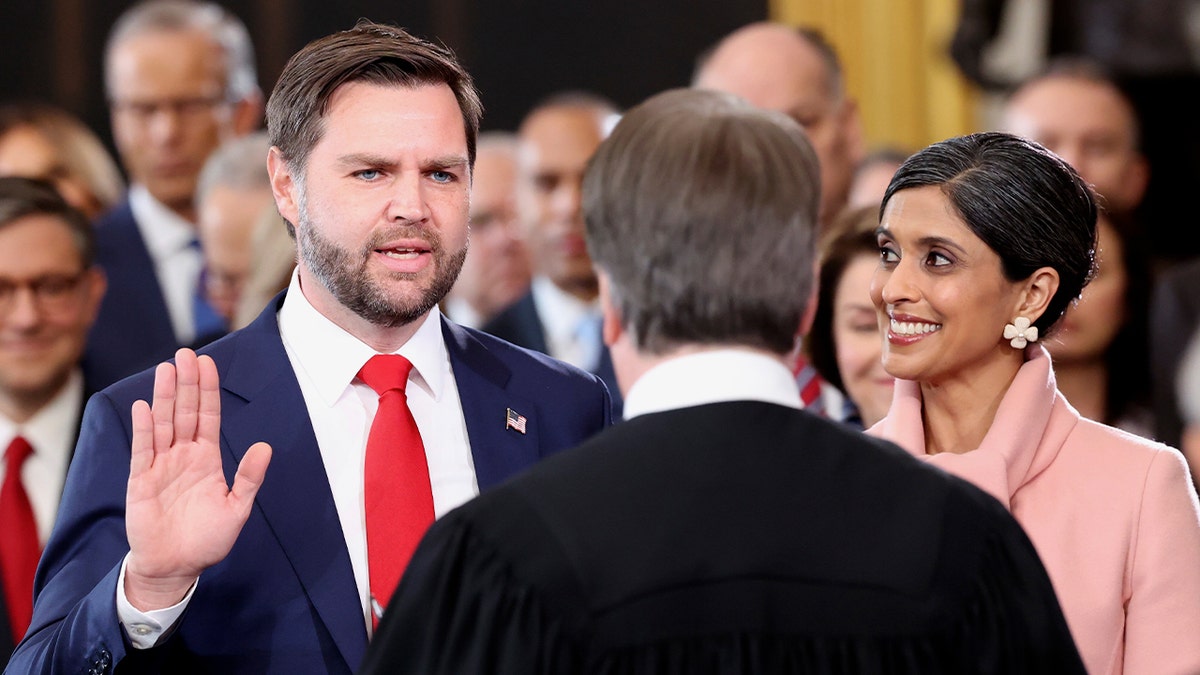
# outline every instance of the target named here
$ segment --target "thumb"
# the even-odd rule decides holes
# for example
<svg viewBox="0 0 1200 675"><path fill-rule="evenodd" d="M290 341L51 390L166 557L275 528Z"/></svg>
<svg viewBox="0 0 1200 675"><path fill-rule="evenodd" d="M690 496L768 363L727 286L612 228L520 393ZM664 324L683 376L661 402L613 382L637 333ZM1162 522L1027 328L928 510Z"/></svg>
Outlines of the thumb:
<svg viewBox="0 0 1200 675"><path fill-rule="evenodd" d="M249 508L264 480L266 471L272 455L272 449L270 445L264 442L258 442L249 448L239 465L231 491L233 499L240 504L248 515Z"/></svg>

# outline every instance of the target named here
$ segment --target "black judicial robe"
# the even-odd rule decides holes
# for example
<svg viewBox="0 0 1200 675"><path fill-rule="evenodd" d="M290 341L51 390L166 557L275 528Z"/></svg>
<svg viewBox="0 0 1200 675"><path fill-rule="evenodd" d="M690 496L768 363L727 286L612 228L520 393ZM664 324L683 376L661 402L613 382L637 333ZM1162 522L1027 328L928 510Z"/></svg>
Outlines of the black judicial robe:
<svg viewBox="0 0 1200 675"><path fill-rule="evenodd" d="M362 673L497 673L726 674L847 673L1084 673L1047 575L1025 534L1001 505L978 489L910 457L899 448L787 407L742 400L645 415L618 425L454 511L436 523L419 547L370 647Z"/></svg>

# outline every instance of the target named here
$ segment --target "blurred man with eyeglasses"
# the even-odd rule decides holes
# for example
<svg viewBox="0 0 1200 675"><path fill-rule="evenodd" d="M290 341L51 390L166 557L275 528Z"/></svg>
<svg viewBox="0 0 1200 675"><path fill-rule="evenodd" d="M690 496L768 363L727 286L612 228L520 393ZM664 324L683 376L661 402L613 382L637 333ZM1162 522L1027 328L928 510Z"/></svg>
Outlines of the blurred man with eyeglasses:
<svg viewBox="0 0 1200 675"><path fill-rule="evenodd" d="M199 173L210 154L224 141L253 131L261 122L262 104L248 32L240 20L216 4L191 0L148 0L126 11L113 26L105 51L105 80L115 144L131 184L127 199L97 221L97 260L108 276L111 289L90 337L84 364L85 371L99 388L170 357L178 347L195 345L222 332L223 320L204 299L198 283L203 262L196 234L195 192Z"/></svg>
<svg viewBox="0 0 1200 675"><path fill-rule="evenodd" d="M478 328L523 296L529 289L531 277L530 257L517 226L516 193L518 140L515 134L499 131L481 132L478 138L476 159L473 171L469 212L470 226L470 249L457 280L444 300L443 310L450 319L461 325Z"/></svg>
<svg viewBox="0 0 1200 675"><path fill-rule="evenodd" d="M33 577L40 550L53 524L89 386L78 367L87 335L105 291L104 275L94 263L93 231L83 214L68 205L49 183L21 178L0 178L0 452L4 452L0 468L0 668L28 627L32 608Z"/></svg>

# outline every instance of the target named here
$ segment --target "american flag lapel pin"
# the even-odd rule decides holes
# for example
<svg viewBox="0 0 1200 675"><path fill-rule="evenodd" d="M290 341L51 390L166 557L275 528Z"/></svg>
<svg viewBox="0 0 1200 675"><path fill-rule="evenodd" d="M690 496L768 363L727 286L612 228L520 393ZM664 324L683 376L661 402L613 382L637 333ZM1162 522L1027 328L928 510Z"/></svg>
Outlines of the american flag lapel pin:
<svg viewBox="0 0 1200 675"><path fill-rule="evenodd" d="M517 431L522 434L526 434L526 430L527 418L510 408L507 408L506 417L506 429L512 429Z"/></svg>

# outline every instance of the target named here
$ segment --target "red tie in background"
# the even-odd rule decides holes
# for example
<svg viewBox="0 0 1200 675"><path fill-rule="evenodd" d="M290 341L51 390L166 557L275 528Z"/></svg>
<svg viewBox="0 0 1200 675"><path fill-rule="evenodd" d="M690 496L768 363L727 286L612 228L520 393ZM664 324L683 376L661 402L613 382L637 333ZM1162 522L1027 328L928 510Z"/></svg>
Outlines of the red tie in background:
<svg viewBox="0 0 1200 675"><path fill-rule="evenodd" d="M409 408L405 390L412 365L405 357L397 355L376 355L359 372L358 377L379 395L379 406L371 426L366 447L364 485L367 546L372 613L376 622L390 599L407 564L420 539L434 520L433 501L425 452L418 428Z"/></svg>
<svg viewBox="0 0 1200 675"><path fill-rule="evenodd" d="M19 435L10 444L5 452L5 474L0 493L0 566L7 609L15 643L23 637L31 621L33 580L40 553L37 530L31 505L21 480L21 467L33 451L29 443Z"/></svg>

